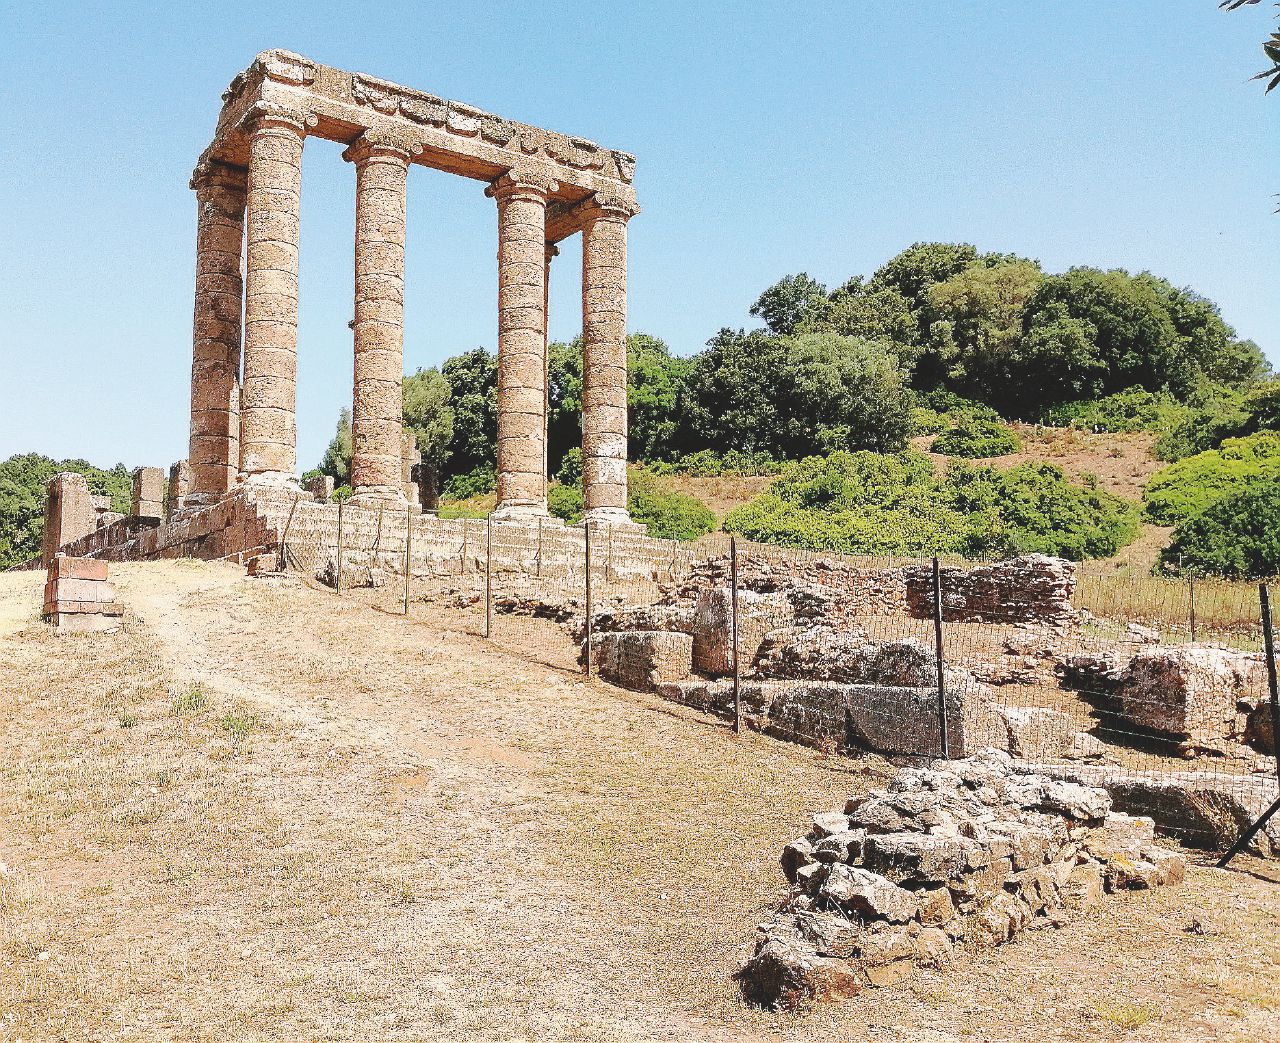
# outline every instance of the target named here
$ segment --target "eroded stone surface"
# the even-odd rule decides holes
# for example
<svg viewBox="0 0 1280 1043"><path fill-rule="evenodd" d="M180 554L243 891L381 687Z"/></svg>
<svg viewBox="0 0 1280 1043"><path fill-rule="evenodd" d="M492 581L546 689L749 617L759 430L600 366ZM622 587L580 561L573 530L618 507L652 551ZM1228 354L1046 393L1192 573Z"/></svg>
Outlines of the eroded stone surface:
<svg viewBox="0 0 1280 1043"><path fill-rule="evenodd" d="M739 974L747 998L771 1007L794 1007L896 982L916 965L945 966L960 946L989 947L1007 943L1024 930L1061 921L1071 911L1096 905L1107 891L1158 886L1180 882L1186 864L1181 854L1155 845L1152 821L1112 812L1106 792L1047 778L1017 774L1008 755L989 751L975 757L900 771L884 790L851 800L843 812L818 815L810 834L785 846L781 863L793 889L781 911L759 929L755 951ZM842 846L842 856L818 860L823 844L847 831L862 839Z"/></svg>

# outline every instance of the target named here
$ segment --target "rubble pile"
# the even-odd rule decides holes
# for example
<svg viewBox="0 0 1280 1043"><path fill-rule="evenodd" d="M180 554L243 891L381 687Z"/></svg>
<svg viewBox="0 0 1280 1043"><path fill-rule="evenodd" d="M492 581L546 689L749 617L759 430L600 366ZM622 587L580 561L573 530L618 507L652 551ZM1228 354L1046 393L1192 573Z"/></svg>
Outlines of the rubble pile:
<svg viewBox="0 0 1280 1043"><path fill-rule="evenodd" d="M866 987L891 984L920 964L944 966L961 946L992 947L1010 941L1023 931L1062 925L1074 911L1098 904L1106 893L1178 883L1185 872L1184 856L1155 844L1153 820L1114 812L1104 789L1016 772L1007 754L989 750L970 758L900 771L886 789L850 799L843 811L816 815L809 834L785 846L780 863L793 889L781 911L760 927L755 951L738 975L747 999L776 1008L853 995Z"/></svg>

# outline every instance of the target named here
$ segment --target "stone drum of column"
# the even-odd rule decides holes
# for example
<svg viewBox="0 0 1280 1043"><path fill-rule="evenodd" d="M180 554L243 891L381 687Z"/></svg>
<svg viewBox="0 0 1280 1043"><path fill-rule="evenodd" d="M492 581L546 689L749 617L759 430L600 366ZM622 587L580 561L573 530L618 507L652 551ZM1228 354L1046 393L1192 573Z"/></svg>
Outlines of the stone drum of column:
<svg viewBox="0 0 1280 1043"><path fill-rule="evenodd" d="M499 216L499 299L497 456L498 470L498 501L495 518L543 517L547 514L545 470L546 320L546 210L548 195L556 186L550 176L540 172L512 170L495 182L488 191L497 200Z"/></svg>
<svg viewBox="0 0 1280 1043"><path fill-rule="evenodd" d="M191 387L191 419L189 451L191 474L189 501L194 504L214 502L233 487L239 467L239 424L238 407L241 352L241 320L243 297L242 256L246 182L246 170L216 162L202 162L190 180L198 202L197 246Z"/></svg>
<svg viewBox="0 0 1280 1043"><path fill-rule="evenodd" d="M405 501L402 477L402 422L404 258L408 163L422 146L405 131L370 129L344 152L344 157L355 164L357 172L356 203L353 433L352 502L357 504L392 503L402 507Z"/></svg>
<svg viewBox="0 0 1280 1043"><path fill-rule="evenodd" d="M247 112L243 126L249 137L244 350L244 371L240 400L240 446L242 479L251 484L296 485L296 381L298 285L298 247L302 149L309 118L304 113L269 102L258 102Z"/></svg>
<svg viewBox="0 0 1280 1043"><path fill-rule="evenodd" d="M635 204L600 192L583 207L583 382L582 401L584 520L590 523L629 524L627 474L626 231L627 221L639 211Z"/></svg>

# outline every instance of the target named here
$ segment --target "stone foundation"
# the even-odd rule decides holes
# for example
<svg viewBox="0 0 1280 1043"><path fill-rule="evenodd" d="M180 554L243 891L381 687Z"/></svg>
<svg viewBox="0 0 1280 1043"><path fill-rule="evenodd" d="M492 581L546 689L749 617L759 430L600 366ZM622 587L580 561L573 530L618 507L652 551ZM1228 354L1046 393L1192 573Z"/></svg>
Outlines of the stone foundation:
<svg viewBox="0 0 1280 1043"><path fill-rule="evenodd" d="M987 948L1007 943L1024 931L1067 923L1074 911L1097 905L1106 893L1181 882L1186 868L1182 855L1155 844L1153 820L1112 812L1110 797L1101 789L1015 772L1008 756L989 752L978 757L899 772L886 789L849 800L843 811L815 815L810 833L786 846L780 862L793 890L780 912L760 927L755 951L739 974L744 993L753 1003L788 1008L857 994L866 987L892 984L921 964L944 968L962 947Z"/></svg>
<svg viewBox="0 0 1280 1043"><path fill-rule="evenodd" d="M57 556L50 563L44 593L43 615L61 633L105 632L117 629L123 610L116 602L114 589L107 580L108 570L106 561L84 558Z"/></svg>

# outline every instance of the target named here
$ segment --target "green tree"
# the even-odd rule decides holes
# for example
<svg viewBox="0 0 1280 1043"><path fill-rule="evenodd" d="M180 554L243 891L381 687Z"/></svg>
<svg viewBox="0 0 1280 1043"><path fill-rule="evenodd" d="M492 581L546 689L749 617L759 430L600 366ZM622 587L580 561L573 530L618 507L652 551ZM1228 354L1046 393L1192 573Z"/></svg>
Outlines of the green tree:
<svg viewBox="0 0 1280 1043"><path fill-rule="evenodd" d="M1163 571L1216 575L1237 579L1274 577L1280 573L1280 482L1273 481L1252 486L1218 500L1199 513L1177 524L1170 544L1161 554L1159 568Z"/></svg>
<svg viewBox="0 0 1280 1043"><path fill-rule="evenodd" d="M436 367L422 368L403 379L403 411L406 430L412 433L416 447L422 456L422 465L430 476L426 507L434 507L434 497L439 488L444 466L448 459L449 447L453 437L453 412L451 404L451 388L448 381Z"/></svg>
<svg viewBox="0 0 1280 1043"><path fill-rule="evenodd" d="M661 339L638 332L628 337L628 393L629 451L633 460L656 461L673 457L677 452L678 411L677 406L679 395L692 364L689 360L672 356L668 347Z"/></svg>
<svg viewBox="0 0 1280 1043"><path fill-rule="evenodd" d="M973 265L927 289L922 322L928 329L929 349L936 355L948 388L991 402L1008 402L1011 398L1009 383L1023 335L1023 314L1044 278L1038 262L1024 259L1016 259L988 265Z"/></svg>
<svg viewBox="0 0 1280 1043"><path fill-rule="evenodd" d="M496 356L479 347L446 360L442 367L442 374L450 387L450 400L453 417L453 434L447 448L449 474L464 474L494 463L497 425L497 363Z"/></svg>
<svg viewBox="0 0 1280 1043"><path fill-rule="evenodd" d="M804 322L825 312L828 303L826 286L802 272L797 275L786 276L764 291L750 309L750 314L762 319L771 332L781 335L791 334Z"/></svg>
<svg viewBox="0 0 1280 1043"><path fill-rule="evenodd" d="M1273 32L1262 45L1264 54L1270 66L1252 77L1255 80L1264 80L1268 82L1264 92L1269 93L1280 84L1280 32ZM1219 7L1231 11L1259 4L1262 0L1221 0Z"/></svg>
<svg viewBox="0 0 1280 1043"><path fill-rule="evenodd" d="M914 314L924 310L930 288L951 278L981 262L976 247L966 244L919 242L902 251L879 268L873 275L872 285L895 289L909 304Z"/></svg>
<svg viewBox="0 0 1280 1043"><path fill-rule="evenodd" d="M821 311L815 311L796 326L796 333L830 333L890 343L905 368L913 366L919 354L917 321L907 298L894 287L876 283L867 284L857 275L831 293L827 307Z"/></svg>
<svg viewBox="0 0 1280 1043"><path fill-rule="evenodd" d="M321 473L332 477L336 487L349 486L351 475L351 462L353 450L351 413L350 409L344 407L340 411L334 436L326 450L318 469Z"/></svg>
<svg viewBox="0 0 1280 1043"><path fill-rule="evenodd" d="M775 380L787 350L786 341L763 330L748 331L723 329L708 342L707 349L693 359L679 401L680 444L690 450L705 448L723 452L734 447L750 452L771 450L779 420L777 412Z"/></svg>

